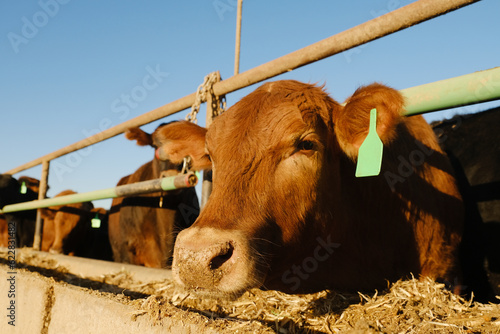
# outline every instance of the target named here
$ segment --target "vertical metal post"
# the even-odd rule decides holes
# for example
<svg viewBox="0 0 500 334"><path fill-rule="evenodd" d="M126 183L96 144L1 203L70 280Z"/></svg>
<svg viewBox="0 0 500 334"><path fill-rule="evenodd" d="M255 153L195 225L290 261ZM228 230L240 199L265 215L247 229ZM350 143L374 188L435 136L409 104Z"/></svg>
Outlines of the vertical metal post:
<svg viewBox="0 0 500 334"><path fill-rule="evenodd" d="M238 0L237 7L237 13L236 32L235 53L234 75L237 75L239 72L240 46L241 36L241 31L242 9L242 4L243 0Z"/></svg>
<svg viewBox="0 0 500 334"><path fill-rule="evenodd" d="M46 197L49 169L50 161L45 159L42 163L42 170L40 182L39 193L38 199L45 199ZM35 234L34 238L33 247L36 251L41 249L41 243L43 236L43 225L41 215L41 209L37 209L36 223L35 228Z"/></svg>

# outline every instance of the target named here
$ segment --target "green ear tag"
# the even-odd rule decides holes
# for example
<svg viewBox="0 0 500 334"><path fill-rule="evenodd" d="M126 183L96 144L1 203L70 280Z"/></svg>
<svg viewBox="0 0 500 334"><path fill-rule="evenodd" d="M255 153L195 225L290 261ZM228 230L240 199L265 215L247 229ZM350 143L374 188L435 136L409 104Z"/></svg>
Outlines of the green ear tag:
<svg viewBox="0 0 500 334"><path fill-rule="evenodd" d="M383 150L383 144L376 131L376 126L377 112L375 108L370 111L370 122L368 134L361 146L359 147L358 158L355 176L360 177L375 176L379 175L381 167Z"/></svg>
<svg viewBox="0 0 500 334"><path fill-rule="evenodd" d="M23 181L20 188L20 193L22 194L26 194L27 192L27 187L25 182Z"/></svg>
<svg viewBox="0 0 500 334"><path fill-rule="evenodd" d="M91 221L91 227L94 228L100 228L101 224L101 220L99 218L97 213L95 217L95 219L94 217Z"/></svg>

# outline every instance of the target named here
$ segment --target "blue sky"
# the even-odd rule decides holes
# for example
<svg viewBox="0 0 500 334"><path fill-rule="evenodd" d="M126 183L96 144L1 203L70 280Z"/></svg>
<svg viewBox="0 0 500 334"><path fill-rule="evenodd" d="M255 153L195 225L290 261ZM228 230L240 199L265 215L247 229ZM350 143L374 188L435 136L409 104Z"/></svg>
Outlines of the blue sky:
<svg viewBox="0 0 500 334"><path fill-rule="evenodd" d="M51 0L29 1L5 0L0 3L0 111L1 115L0 152L0 172L5 172L15 167L83 139L101 128L115 125L194 92L206 74L219 69L223 78L233 76L236 9L236 0L179 1L85 0ZM357 48L285 74L273 79L295 79L307 82L326 83L327 89L336 100L343 101L359 86L376 81L401 89L500 66L499 20L500 4L499 0L484 0L466 7ZM411 3L406 0L299 1L283 0L244 0L243 14L240 71L244 71L362 23L389 11ZM48 196L53 196L65 189L83 192L115 186L122 176L129 174L153 157L153 148L137 147L121 135L88 149L58 159L51 165ZM427 120L440 119L456 112L466 113L480 111L500 102L467 107L426 116ZM228 95L228 107L257 86L253 86ZM35 167L14 176L28 175L39 179L41 168ZM145 131L152 132L160 121L142 127ZM165 120L184 119L184 112L172 116ZM105 200L94 204L107 207L111 201Z"/></svg>

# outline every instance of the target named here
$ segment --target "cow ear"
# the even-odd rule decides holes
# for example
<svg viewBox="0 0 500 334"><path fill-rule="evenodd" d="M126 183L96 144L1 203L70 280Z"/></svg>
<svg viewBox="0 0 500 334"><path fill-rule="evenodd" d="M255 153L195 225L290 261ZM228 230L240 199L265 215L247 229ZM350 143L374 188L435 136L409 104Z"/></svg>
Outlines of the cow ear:
<svg viewBox="0 0 500 334"><path fill-rule="evenodd" d="M130 140L135 140L137 141L137 145L142 146L153 146L152 137L151 135L136 127L132 127L134 128L129 128L125 133L125 137Z"/></svg>
<svg viewBox="0 0 500 334"><path fill-rule="evenodd" d="M204 170L211 169L212 165L208 155L205 150L205 138L207 130L193 123L185 121L180 121L168 124L156 130L153 136L156 143L158 143L157 156L163 160L167 159L176 164L182 163L184 157L191 156L191 168L197 170Z"/></svg>
<svg viewBox="0 0 500 334"><path fill-rule="evenodd" d="M347 156L354 160L357 158L358 152L361 145L365 139L368 133L370 121L370 111L376 107L377 115L376 125L377 133L384 145L389 143L396 137L396 126L402 119L401 115L404 105L404 98L398 91L378 83L375 83L370 85L359 88L351 97L347 99L343 107L334 119L335 123L335 132L340 146Z"/></svg>

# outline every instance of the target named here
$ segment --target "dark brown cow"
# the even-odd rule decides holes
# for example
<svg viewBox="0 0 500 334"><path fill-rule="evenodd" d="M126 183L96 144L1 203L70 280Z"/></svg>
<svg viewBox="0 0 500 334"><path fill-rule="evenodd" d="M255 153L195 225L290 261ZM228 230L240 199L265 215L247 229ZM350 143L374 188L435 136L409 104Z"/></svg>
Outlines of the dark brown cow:
<svg viewBox="0 0 500 334"><path fill-rule="evenodd" d="M172 132L189 131L194 125L183 123L184 129L164 127L158 134L162 150L173 162L190 153L199 168L213 167L213 192L195 224L178 235L174 251L173 276L180 285L203 293L237 295L252 287L261 287L297 293L329 288L340 290L361 290L385 287L387 282L410 276L428 276L440 280L454 282L460 275L456 260L463 220L462 202L448 160L440 148L430 127L421 116L406 118L401 116L404 106L403 98L397 91L379 84L373 84L359 89L342 105L330 98L321 87L294 81L278 81L265 84L244 98L215 120L204 137L199 130L192 135L192 143L185 151L171 150L175 145ZM371 108L378 109L377 132L385 145L381 173L376 177L355 178L357 152L367 133ZM201 156L206 142L206 154Z"/></svg>
<svg viewBox="0 0 500 334"><path fill-rule="evenodd" d="M461 259L461 265L464 273L463 280L468 292L473 291L475 299L482 302L500 302L495 296L500 295L500 244L498 240L500 236L500 172L500 133L498 129L500 122L500 106L492 109L478 113L466 115L456 115L451 119L441 121L432 124L435 132L438 136L441 147L447 153L453 167L464 202L465 210L465 221L463 237L460 249Z"/></svg>
<svg viewBox="0 0 500 334"><path fill-rule="evenodd" d="M8 174L0 174L0 208L6 205L35 200L38 199L39 181L30 177L22 176L17 179ZM35 227L36 214L36 210L28 210L0 215L0 226L5 226L10 222L16 229L16 247L31 247L33 243ZM8 240L8 235L2 234L2 239ZM7 231L7 227L1 229Z"/></svg>
<svg viewBox="0 0 500 334"><path fill-rule="evenodd" d="M190 226L198 216L199 210L198 199L194 188L113 199L109 219L109 235L115 261L160 268L170 266L175 237L178 231ZM154 159L142 166L132 174L121 179L117 185L122 185L179 174L182 158L179 164L174 164L167 160L160 160L155 156L162 156L161 152L156 152ZM157 147L151 135L137 128L132 128L126 133L126 137L131 140L137 140L137 145ZM164 126L160 125L155 134Z"/></svg>
<svg viewBox="0 0 500 334"><path fill-rule="evenodd" d="M109 217L108 212L105 208L98 207L91 210L89 218L86 223L85 236L85 241L80 249L74 254L89 258L111 261L113 260L112 252L108 232L108 221ZM95 223L92 220L98 219Z"/></svg>

